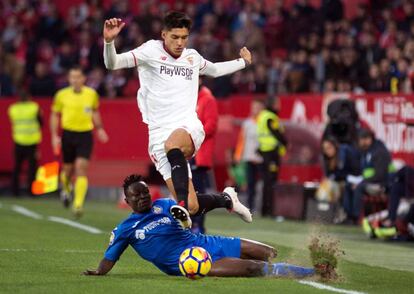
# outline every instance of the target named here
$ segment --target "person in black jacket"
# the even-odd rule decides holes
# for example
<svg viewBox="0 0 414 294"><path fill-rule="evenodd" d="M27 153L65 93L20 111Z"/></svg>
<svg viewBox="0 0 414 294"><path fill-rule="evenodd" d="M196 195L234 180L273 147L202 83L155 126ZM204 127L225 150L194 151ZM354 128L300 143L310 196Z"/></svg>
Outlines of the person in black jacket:
<svg viewBox="0 0 414 294"><path fill-rule="evenodd" d="M348 176L344 197L344 208L348 217L348 222L356 223L359 218L362 204L362 199L365 194L376 195L381 193L386 187L388 179L388 173L391 166L391 156L387 148L382 141L376 139L372 131L368 129L362 128L358 134L358 145L361 152L361 166L362 176L356 177Z"/></svg>

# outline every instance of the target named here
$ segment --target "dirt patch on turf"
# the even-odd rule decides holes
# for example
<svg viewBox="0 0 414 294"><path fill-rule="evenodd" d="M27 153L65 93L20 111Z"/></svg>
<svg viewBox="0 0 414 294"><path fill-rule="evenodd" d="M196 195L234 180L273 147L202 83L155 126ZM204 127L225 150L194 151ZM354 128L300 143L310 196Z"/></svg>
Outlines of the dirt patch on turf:
<svg viewBox="0 0 414 294"><path fill-rule="evenodd" d="M309 243L308 248L310 251L310 257L313 265L316 271L320 276L323 281L338 281L340 278L337 272L338 262L338 258L346 254L340 247L340 241L326 234L318 233L314 233L316 234L311 234Z"/></svg>

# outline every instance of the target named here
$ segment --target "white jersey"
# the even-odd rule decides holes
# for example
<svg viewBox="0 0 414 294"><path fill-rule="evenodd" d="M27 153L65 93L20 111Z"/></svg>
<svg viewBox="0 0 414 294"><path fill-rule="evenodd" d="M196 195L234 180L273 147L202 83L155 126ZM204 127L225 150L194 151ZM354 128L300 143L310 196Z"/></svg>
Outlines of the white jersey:
<svg viewBox="0 0 414 294"><path fill-rule="evenodd" d="M183 124L197 117L196 108L198 94L199 76L204 74L215 77L231 73L245 67L245 63L242 59L214 64L206 60L194 49L184 49L180 57L176 58L172 57L164 48L163 42L159 40L151 40L146 42L137 48L122 54L116 54L113 43L106 43L104 49L104 57L107 68L114 69L129 67L137 67L140 83L140 87L137 94L138 105L143 117L143 121L148 125L150 130L156 128L164 126L173 127L179 127Z"/></svg>

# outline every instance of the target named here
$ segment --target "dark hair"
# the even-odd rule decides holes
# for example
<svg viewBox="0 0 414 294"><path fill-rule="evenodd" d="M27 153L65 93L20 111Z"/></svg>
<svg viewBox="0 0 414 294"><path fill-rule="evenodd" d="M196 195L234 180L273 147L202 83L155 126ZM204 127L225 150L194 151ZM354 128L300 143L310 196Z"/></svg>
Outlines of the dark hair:
<svg viewBox="0 0 414 294"><path fill-rule="evenodd" d="M374 140L375 136L372 130L368 128L364 127L358 130L358 138L369 138L369 137Z"/></svg>
<svg viewBox="0 0 414 294"><path fill-rule="evenodd" d="M338 152L339 146L340 144L338 140L333 136L325 136L321 141L321 149L324 142L328 142L332 144L336 150L336 152ZM326 153L325 155L322 149L322 154L324 158L327 158Z"/></svg>
<svg viewBox="0 0 414 294"><path fill-rule="evenodd" d="M143 182L143 177L140 175L136 174L132 174L128 176L124 179L123 187L125 196L127 193L127 191L129 187L133 184L141 182Z"/></svg>
<svg viewBox="0 0 414 294"><path fill-rule="evenodd" d="M164 27L164 29L169 30L176 28L186 28L189 30L191 29L192 23L191 19L185 14L181 12L173 11L171 11L166 14L163 21Z"/></svg>
<svg viewBox="0 0 414 294"><path fill-rule="evenodd" d="M70 67L68 71L68 73L71 71L80 71L83 75L84 73L83 68L79 65L74 65Z"/></svg>

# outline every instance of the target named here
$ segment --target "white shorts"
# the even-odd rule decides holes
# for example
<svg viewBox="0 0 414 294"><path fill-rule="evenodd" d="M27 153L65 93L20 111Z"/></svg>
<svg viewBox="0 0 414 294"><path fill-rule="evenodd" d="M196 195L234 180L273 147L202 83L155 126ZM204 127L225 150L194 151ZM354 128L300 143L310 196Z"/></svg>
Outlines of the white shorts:
<svg viewBox="0 0 414 294"><path fill-rule="evenodd" d="M198 118L190 121L180 126L168 128L169 127L156 128L149 131L149 140L148 149L149 155L156 168L159 173L163 176L164 180L171 178L171 167L166 154L165 149L165 142L174 130L182 128L188 132L193 142L195 149L194 155L196 154L204 140L205 134L203 126L200 120ZM189 177L192 178L191 169L188 163Z"/></svg>

